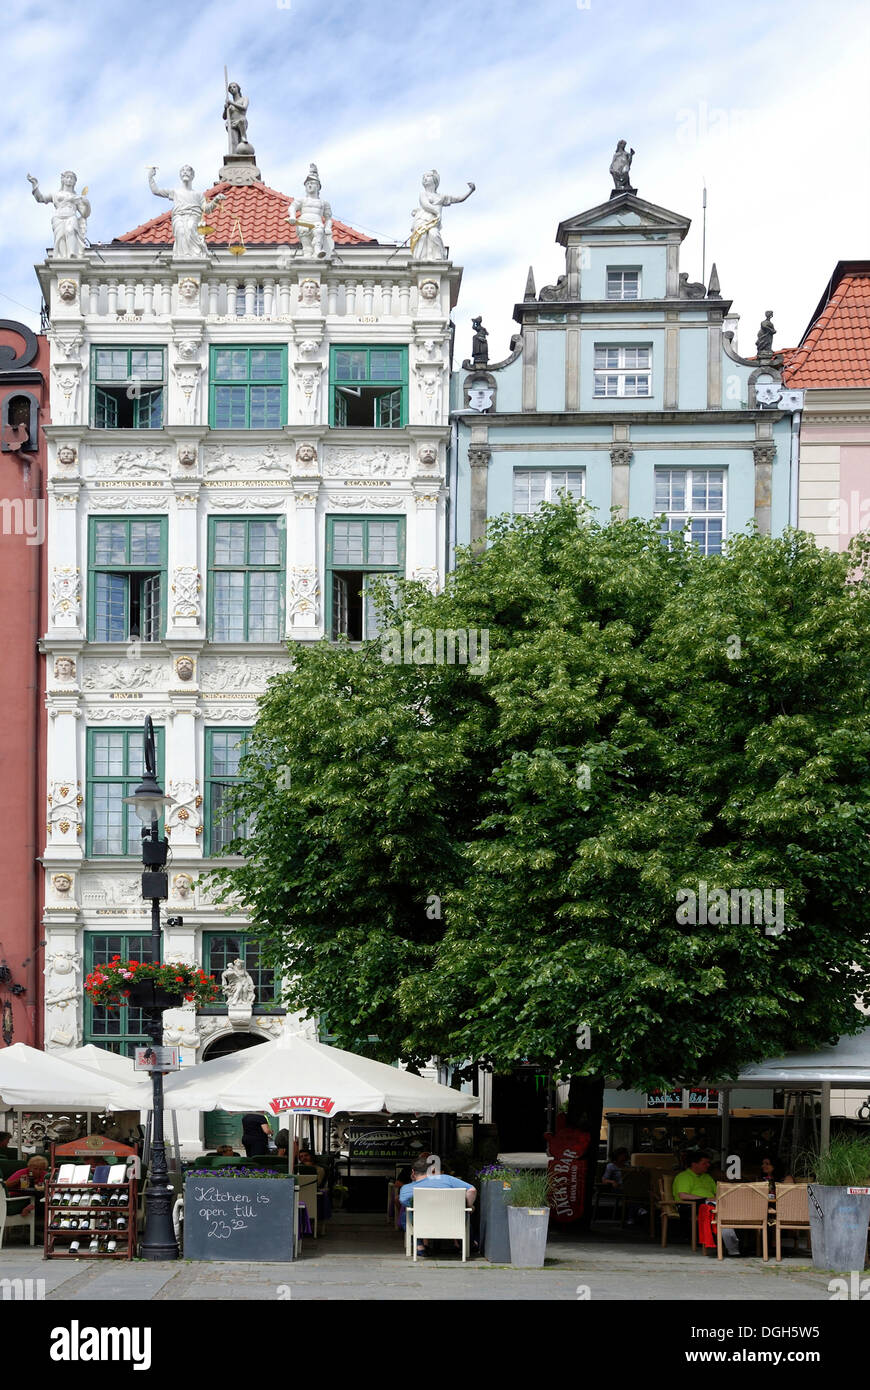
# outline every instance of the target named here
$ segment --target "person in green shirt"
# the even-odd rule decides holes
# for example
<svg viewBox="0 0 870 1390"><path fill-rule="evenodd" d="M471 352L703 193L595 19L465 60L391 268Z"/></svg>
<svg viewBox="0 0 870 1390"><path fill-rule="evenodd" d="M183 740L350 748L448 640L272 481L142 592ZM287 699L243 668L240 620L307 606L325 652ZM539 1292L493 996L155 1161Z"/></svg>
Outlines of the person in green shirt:
<svg viewBox="0 0 870 1390"><path fill-rule="evenodd" d="M697 1150L687 1156L688 1167L674 1177L672 1185L674 1202L701 1201L716 1201L716 1183L709 1174L710 1158ZM723 1245L729 1255L738 1256L740 1252L737 1232L732 1228L722 1228Z"/></svg>

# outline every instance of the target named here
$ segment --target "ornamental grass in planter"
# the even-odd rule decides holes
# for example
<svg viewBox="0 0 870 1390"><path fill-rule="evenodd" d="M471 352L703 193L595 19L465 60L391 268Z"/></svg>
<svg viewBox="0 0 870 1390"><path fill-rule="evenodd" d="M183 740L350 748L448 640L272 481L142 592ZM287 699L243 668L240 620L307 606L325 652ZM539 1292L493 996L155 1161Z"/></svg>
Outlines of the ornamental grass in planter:
<svg viewBox="0 0 870 1390"><path fill-rule="evenodd" d="M832 1138L828 1151L811 1153L805 1156L805 1166L812 1175L808 1189L808 1197L813 1265L818 1268L844 1271L863 1270L865 1262L870 1214L870 1193L851 1193L848 1188L870 1188L870 1140L857 1136L837 1135Z"/></svg>
<svg viewBox="0 0 870 1390"><path fill-rule="evenodd" d="M513 1180L506 1196L510 1242L511 1264L518 1267L543 1268L545 1258L550 1210L551 1177L547 1170L529 1170L519 1172Z"/></svg>
<svg viewBox="0 0 870 1390"><path fill-rule="evenodd" d="M479 1192L479 1243L484 1256L490 1263L501 1264L511 1263L508 1221L507 1201L511 1184L518 1174L516 1169L504 1165L490 1164L477 1171L476 1182Z"/></svg>

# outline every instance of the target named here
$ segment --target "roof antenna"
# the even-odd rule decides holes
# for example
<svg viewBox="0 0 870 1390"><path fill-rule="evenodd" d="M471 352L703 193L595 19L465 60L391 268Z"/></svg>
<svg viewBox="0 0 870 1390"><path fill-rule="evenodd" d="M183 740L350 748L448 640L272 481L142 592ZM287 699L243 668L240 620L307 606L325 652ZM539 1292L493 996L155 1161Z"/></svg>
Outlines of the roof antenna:
<svg viewBox="0 0 870 1390"><path fill-rule="evenodd" d="M706 284L706 234L707 202L707 193L704 174L702 174L703 185L702 200L702 271L701 280L703 284Z"/></svg>

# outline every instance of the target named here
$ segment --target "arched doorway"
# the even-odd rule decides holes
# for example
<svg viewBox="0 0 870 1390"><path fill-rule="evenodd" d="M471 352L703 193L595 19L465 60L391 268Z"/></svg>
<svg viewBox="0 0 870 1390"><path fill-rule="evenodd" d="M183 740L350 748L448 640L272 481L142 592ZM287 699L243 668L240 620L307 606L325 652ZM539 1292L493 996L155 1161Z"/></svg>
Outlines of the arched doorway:
<svg viewBox="0 0 870 1390"><path fill-rule="evenodd" d="M204 1150L212 1150L228 1144L240 1154L244 1152L241 1142L242 1128L242 1115L221 1111L211 1111L204 1114ZM204 1048L202 1061L210 1061L263 1043L268 1040L255 1034L234 1031L218 1037Z"/></svg>

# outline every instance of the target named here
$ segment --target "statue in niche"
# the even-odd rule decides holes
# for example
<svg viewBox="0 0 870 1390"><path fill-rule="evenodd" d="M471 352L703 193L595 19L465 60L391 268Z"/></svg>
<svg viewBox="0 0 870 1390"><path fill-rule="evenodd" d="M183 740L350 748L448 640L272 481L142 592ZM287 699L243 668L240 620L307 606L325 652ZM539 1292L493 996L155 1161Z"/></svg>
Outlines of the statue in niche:
<svg viewBox="0 0 870 1390"><path fill-rule="evenodd" d="M679 277L679 297L683 298L698 299L706 297L706 287L700 282L690 282L688 276L688 272L680 272Z"/></svg>
<svg viewBox="0 0 870 1390"><path fill-rule="evenodd" d="M225 195L220 193L210 200L193 188L194 170L190 165L184 165L179 172L181 188L163 189L157 187L155 181L157 166L151 166L148 171L149 187L154 195L171 200L173 204L171 216L174 240L173 257L181 259L196 259L208 255L208 247L199 229L206 215L224 201Z"/></svg>
<svg viewBox="0 0 870 1390"><path fill-rule="evenodd" d="M316 165L312 163L304 181L305 195L302 199L293 198L288 209L288 220L297 232L305 257L330 260L334 251L332 211L330 204L320 198L321 186Z"/></svg>
<svg viewBox="0 0 870 1390"><path fill-rule="evenodd" d="M227 88L227 94L223 111L223 117L227 130L229 141L229 154L254 156L254 150L247 138L248 125L247 116L249 100L243 96L238 83L230 83Z"/></svg>
<svg viewBox="0 0 870 1390"><path fill-rule="evenodd" d="M772 319L773 310L767 310L760 325L756 341L756 349L758 357L771 357L773 340L776 331Z"/></svg>
<svg viewBox="0 0 870 1390"><path fill-rule="evenodd" d="M629 193L636 193L636 189L630 185L630 170L633 157L635 153L634 149L626 150L626 140L619 140L611 162L609 171L614 181L614 189L611 193L611 198Z"/></svg>
<svg viewBox="0 0 870 1390"><path fill-rule="evenodd" d="M463 202L475 191L475 183L468 182L468 192L460 197L439 193L440 177L437 171L431 170L423 175L419 204L412 212L412 229L410 239L410 247L414 260L444 260L446 255L441 234L441 223L443 207Z"/></svg>
<svg viewBox="0 0 870 1390"><path fill-rule="evenodd" d="M79 194L75 190L77 176L72 170L61 173L61 188L55 193L43 194L35 177L28 173L27 177L32 186L32 194L38 203L53 204L55 210L52 216L52 226L54 237L54 253L60 259L77 259L83 257L87 239L87 220L91 212L91 205L86 196L87 187Z"/></svg>
<svg viewBox="0 0 870 1390"><path fill-rule="evenodd" d="M243 961L238 958L228 964L221 977L221 985L229 1008L249 1008L253 1006L255 999L255 989L253 979L247 971Z"/></svg>
<svg viewBox="0 0 870 1390"><path fill-rule="evenodd" d="M486 366L488 362L488 332L483 326L481 315L472 319L472 326L474 331L472 345L472 366Z"/></svg>

